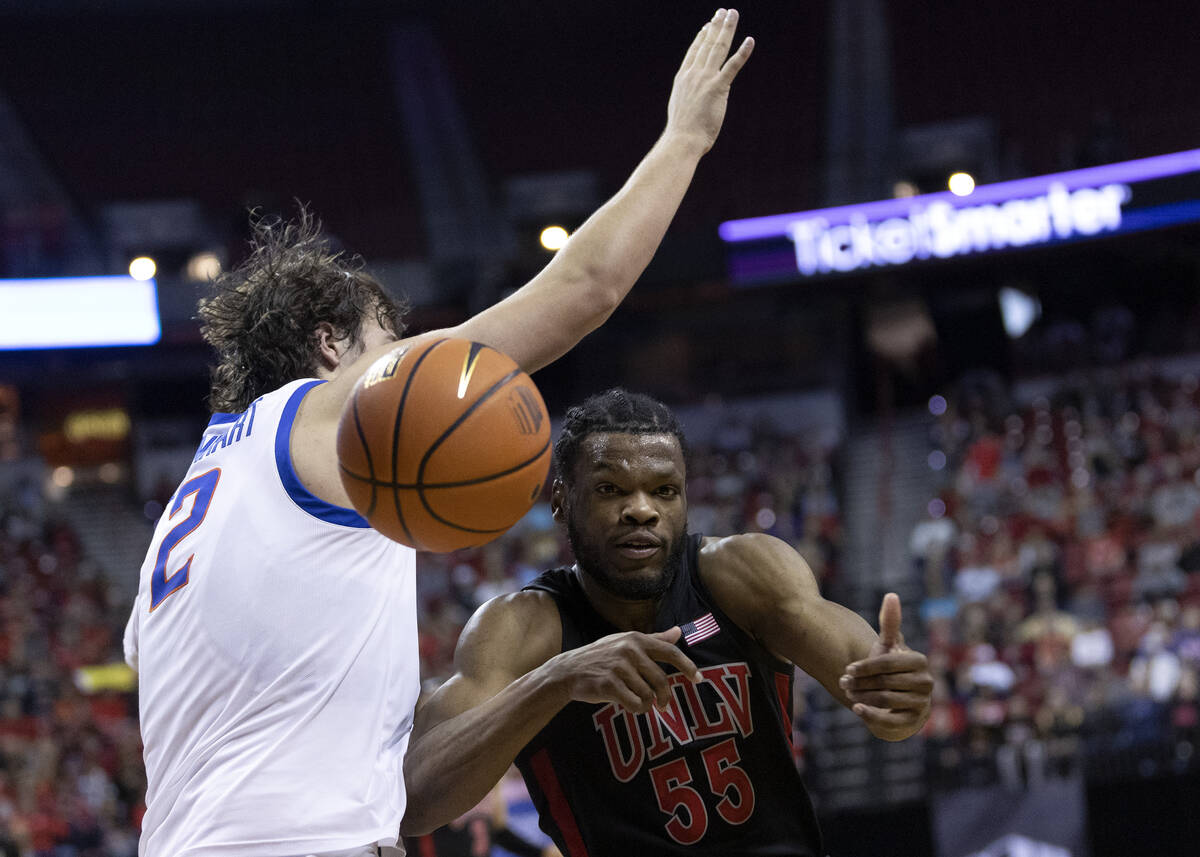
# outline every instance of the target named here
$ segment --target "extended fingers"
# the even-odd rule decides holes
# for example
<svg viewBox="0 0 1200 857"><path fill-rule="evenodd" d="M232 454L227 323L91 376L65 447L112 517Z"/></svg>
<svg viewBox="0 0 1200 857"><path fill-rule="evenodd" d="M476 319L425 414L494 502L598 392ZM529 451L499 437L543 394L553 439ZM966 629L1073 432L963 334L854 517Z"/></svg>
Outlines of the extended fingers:
<svg viewBox="0 0 1200 857"><path fill-rule="evenodd" d="M648 711L652 703L639 696L623 683L618 683L607 696L609 700L615 702L625 709L637 713Z"/></svg>
<svg viewBox="0 0 1200 857"><path fill-rule="evenodd" d="M719 69L728 54L739 15L736 10L719 9L713 19L708 25L709 34L698 52L696 61L708 67Z"/></svg>
<svg viewBox="0 0 1200 857"><path fill-rule="evenodd" d="M901 643L900 629L901 625L901 605L899 597L896 593L887 593L882 602L879 615L879 638L884 647L890 649Z"/></svg>
<svg viewBox="0 0 1200 857"><path fill-rule="evenodd" d="M672 665L681 673L690 680L694 682L701 679L697 668L693 661L677 646L653 639L648 641L644 651L653 661Z"/></svg>
<svg viewBox="0 0 1200 857"><path fill-rule="evenodd" d="M652 693L651 703L662 706L666 704L670 697L670 686L667 675L662 668L645 654L640 654L635 660L634 666L640 677L648 686Z"/></svg>
<svg viewBox="0 0 1200 857"><path fill-rule="evenodd" d="M658 692L650 685L654 680L652 676L646 676L641 669L630 666L617 670L618 683L616 689L617 700L626 708L639 713L648 711L655 703ZM665 678L663 684L663 693L667 692ZM661 674L661 670L651 664L652 668Z"/></svg>
<svg viewBox="0 0 1200 857"><path fill-rule="evenodd" d="M702 27L697 34L686 53L680 68L681 73L689 68L695 60L709 35L712 29L712 25L710 21Z"/></svg>
<svg viewBox="0 0 1200 857"><path fill-rule="evenodd" d="M753 37L746 37L736 52L726 61L721 71L722 78L729 84L733 80L749 58L754 48L755 43Z"/></svg>

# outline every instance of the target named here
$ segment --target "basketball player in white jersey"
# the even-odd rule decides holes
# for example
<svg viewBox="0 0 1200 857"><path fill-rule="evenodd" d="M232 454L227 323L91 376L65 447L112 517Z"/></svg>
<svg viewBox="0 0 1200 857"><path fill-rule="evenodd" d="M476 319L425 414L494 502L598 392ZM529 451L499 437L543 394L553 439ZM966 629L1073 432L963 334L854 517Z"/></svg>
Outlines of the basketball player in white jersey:
<svg viewBox="0 0 1200 857"><path fill-rule="evenodd" d="M126 658L139 671L141 724L148 778L147 806L139 852L144 857L359 857L396 844L405 803L402 763L419 688L413 551L377 535L351 508L337 472L335 438L340 413L359 376L402 337L401 311L356 261L333 254L306 212L297 224L258 224L254 254L238 269L221 277L200 308L204 337L218 352L210 401L215 412L188 471L156 527L125 636ZM666 129L621 190L581 227L541 273L513 295L454 328L425 335L465 337L500 349L531 373L560 356L610 315L649 263L704 153L720 131L731 83L753 49L749 38L730 56L737 14L720 9L696 36L673 82Z"/></svg>

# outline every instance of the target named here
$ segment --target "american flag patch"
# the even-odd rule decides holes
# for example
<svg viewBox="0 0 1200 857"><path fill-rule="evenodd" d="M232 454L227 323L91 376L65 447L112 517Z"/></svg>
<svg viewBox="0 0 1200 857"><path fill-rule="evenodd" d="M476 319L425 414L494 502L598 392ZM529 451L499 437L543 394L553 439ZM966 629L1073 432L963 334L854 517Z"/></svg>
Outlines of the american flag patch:
<svg viewBox="0 0 1200 857"><path fill-rule="evenodd" d="M720 631L720 627L712 614L708 613L701 617L680 626L682 632L683 640L689 645L693 645L716 634Z"/></svg>

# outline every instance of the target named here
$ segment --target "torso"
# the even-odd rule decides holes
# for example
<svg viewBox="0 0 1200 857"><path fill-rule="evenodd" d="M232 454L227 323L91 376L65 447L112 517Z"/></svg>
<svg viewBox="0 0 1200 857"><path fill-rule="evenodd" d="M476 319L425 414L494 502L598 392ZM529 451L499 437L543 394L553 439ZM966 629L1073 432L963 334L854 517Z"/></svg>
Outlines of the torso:
<svg viewBox="0 0 1200 857"><path fill-rule="evenodd" d="M139 671L141 719L148 779L147 809L141 846L142 854L258 856L336 851L395 839L405 802L400 766L418 690L414 552L375 533L353 510L335 507L307 491L292 465L293 423L301 402L317 382L298 380L256 400L243 415L217 415L207 429L193 463L159 523L142 569L139 591L126 632L126 655Z"/></svg>
<svg viewBox="0 0 1200 857"><path fill-rule="evenodd" d="M567 857L619 854L691 855L820 855L820 839L811 805L795 766L791 745L792 667L764 649L724 613L700 578L698 553L702 538L692 536L678 576L661 601L653 632L681 625L688 640L679 644L701 670L704 681L694 686L677 673L672 678L673 696L667 710L636 715L615 704L570 703L523 750L517 761L540 813L542 826ZM576 648L618 631L589 605L574 571L562 569L545 573L526 589L551 595L562 622L562 651Z"/></svg>

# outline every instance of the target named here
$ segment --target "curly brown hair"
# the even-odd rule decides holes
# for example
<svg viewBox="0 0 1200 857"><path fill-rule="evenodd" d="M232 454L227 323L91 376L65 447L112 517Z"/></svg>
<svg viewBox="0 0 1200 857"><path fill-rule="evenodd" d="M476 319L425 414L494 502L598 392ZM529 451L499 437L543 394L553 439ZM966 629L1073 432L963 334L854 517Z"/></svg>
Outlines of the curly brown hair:
<svg viewBox="0 0 1200 857"><path fill-rule="evenodd" d="M245 410L255 398L298 378L313 376L318 366L318 325L323 321L332 326L337 341L349 339L351 347L360 344L363 324L372 311L381 328L401 337L408 306L391 298L376 279L364 271L363 259L334 251L321 231L321 223L302 205L297 219L263 218L252 212L251 255L235 269L221 274L211 282L210 295L199 300L198 311L203 338L216 350L217 362L212 368L209 406L216 412L238 413Z"/></svg>

